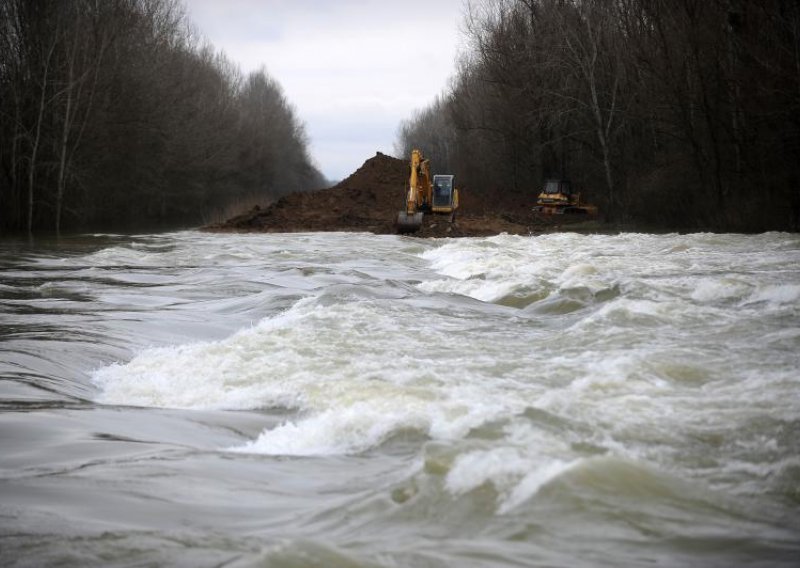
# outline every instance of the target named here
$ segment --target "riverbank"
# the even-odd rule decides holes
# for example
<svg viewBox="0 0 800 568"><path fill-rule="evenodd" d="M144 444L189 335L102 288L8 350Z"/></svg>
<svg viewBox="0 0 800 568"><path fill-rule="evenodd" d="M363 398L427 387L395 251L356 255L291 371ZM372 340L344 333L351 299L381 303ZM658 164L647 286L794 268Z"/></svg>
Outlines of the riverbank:
<svg viewBox="0 0 800 568"><path fill-rule="evenodd" d="M213 232L261 232L272 233L333 231L370 232L377 234L394 234L397 214L402 208L408 177L408 162L378 152L345 180L330 188L287 195L266 207L257 207L223 222L205 226L203 230ZM421 228L415 235L421 237L473 237L488 236L502 233L527 235L558 231L566 227L577 232L596 232L604 230L600 222L583 218L562 216L549 218L533 215L532 208L536 197L533 192L521 193L510 192L497 199L488 199L472 193L467 189L461 189L461 205L455 222L451 224L448 216L426 215Z"/></svg>

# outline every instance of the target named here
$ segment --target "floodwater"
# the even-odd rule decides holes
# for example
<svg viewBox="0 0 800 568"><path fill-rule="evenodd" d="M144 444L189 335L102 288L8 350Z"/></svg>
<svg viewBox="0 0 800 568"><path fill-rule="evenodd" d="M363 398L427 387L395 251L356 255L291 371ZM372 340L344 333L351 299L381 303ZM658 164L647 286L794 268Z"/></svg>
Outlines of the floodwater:
<svg viewBox="0 0 800 568"><path fill-rule="evenodd" d="M554 235L435 240L361 234L222 235L186 232L156 235L89 235L50 242L0 241L0 566L143 566L394 567L797 566L800 561L800 236L791 234L737 235Z"/></svg>

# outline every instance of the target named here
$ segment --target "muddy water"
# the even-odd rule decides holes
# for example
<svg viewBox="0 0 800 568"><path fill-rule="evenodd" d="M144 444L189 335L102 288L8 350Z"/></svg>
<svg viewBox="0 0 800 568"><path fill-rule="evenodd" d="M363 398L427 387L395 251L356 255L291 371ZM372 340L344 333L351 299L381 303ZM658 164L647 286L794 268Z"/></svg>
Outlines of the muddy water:
<svg viewBox="0 0 800 568"><path fill-rule="evenodd" d="M798 235L557 235L433 241L361 234L217 235L186 233L135 236L95 235L39 243L0 242L0 564L7 566L570 566L796 566L800 548L800 241Z"/></svg>

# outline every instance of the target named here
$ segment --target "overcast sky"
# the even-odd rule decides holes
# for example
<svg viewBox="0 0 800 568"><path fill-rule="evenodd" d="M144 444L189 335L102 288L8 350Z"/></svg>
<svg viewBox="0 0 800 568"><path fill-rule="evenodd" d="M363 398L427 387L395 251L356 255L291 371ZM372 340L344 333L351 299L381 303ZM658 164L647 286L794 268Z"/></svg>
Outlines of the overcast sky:
<svg viewBox="0 0 800 568"><path fill-rule="evenodd" d="M190 17L205 37L246 72L265 66L269 74L281 84L289 101L293 104L311 139L310 152L324 175L330 179L340 179L350 174L377 151L391 154L399 123L417 109L427 105L445 88L454 72L457 51L462 43L463 0L185 0Z"/></svg>

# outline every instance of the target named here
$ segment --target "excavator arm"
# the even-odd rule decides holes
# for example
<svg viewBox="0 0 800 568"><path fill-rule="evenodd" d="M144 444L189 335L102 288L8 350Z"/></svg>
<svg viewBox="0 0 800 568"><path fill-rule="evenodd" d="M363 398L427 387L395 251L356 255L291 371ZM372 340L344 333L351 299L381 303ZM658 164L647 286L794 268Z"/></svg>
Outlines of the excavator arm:
<svg viewBox="0 0 800 568"><path fill-rule="evenodd" d="M429 163L422 155L419 150L413 149L411 158L409 184L406 195L406 204L405 211L401 211L398 215L397 224L397 230L401 233L408 233L418 231L422 224L423 209L426 202L430 184Z"/></svg>

